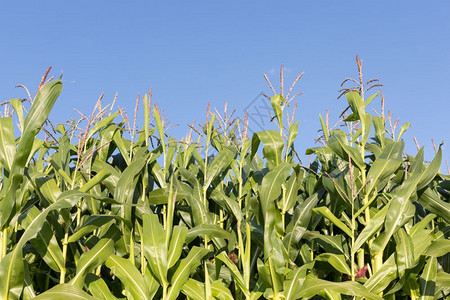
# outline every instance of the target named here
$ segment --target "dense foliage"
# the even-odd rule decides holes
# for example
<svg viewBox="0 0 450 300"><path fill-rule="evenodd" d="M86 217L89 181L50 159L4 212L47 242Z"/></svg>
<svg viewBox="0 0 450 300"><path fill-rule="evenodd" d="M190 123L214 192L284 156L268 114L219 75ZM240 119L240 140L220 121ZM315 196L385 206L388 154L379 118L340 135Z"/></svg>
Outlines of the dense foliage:
<svg viewBox="0 0 450 300"><path fill-rule="evenodd" d="M365 99L366 88L361 79L358 87L344 90L351 114L342 118L343 127L332 128L320 116L324 145L306 150L314 159L306 166L299 161L294 144L298 131L298 123L286 116L289 99L284 99L283 91L270 98L276 130L261 131L247 137L247 122L208 112L207 121L196 134L193 130L182 142L166 136L167 127L157 106L151 104L149 94L143 98L144 124L141 130L135 130L136 116L132 126L122 111L113 112L113 106L102 107L100 99L90 117L83 116L80 120L54 126L46 119L62 89L61 79L41 84L25 117L26 100L14 99L5 104L4 117L0 119L0 165L2 174L0 198L0 299L117 299L302 299L313 298L338 299L362 298L367 299L444 299L450 292L449 240L450 204L450 177L440 173L442 154L440 147L431 163L425 163L423 147L414 155L404 154L403 134L408 124L396 132L396 123L388 129L385 115L370 114L368 106L378 96L378 92Z"/></svg>

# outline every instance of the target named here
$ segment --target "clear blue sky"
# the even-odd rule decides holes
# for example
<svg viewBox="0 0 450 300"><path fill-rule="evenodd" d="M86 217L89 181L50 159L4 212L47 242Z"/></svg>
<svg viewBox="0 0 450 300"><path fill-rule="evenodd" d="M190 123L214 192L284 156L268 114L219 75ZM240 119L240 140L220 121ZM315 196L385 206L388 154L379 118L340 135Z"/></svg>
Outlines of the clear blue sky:
<svg viewBox="0 0 450 300"><path fill-rule="evenodd" d="M60 122L76 115L72 107L89 114L100 93L105 91L105 101L111 100L116 91L119 95L118 104L132 114L137 93L145 93L151 87L154 91L154 98L170 120L181 125L170 132L178 138L188 130L186 124L194 119L203 122L208 101L215 107L222 107L226 101L242 115L244 110L260 92L270 92L261 74L267 73L274 83L278 83L278 72L281 64L285 65L287 82L291 82L297 73L306 72L296 90L305 93L298 98L299 108L296 118L301 121L298 148L313 146L319 126L318 115L329 108L333 121L345 106L344 100L336 100L340 82L348 76L357 77L354 55L359 54L363 60L365 79L379 78L384 84L386 107L404 122L413 123L405 136L409 152L416 152L412 136L416 136L420 144L426 146L427 158L433 153L430 138L438 144L443 140L450 144L450 101L448 88L450 84L450 1L244 1L239 2L223 1L1 1L0 6L0 101L25 96L24 91L13 87L21 82L34 91L45 68L52 65L54 74L64 73L64 89L52 115L53 120ZM446 149L443 158L450 158Z"/></svg>

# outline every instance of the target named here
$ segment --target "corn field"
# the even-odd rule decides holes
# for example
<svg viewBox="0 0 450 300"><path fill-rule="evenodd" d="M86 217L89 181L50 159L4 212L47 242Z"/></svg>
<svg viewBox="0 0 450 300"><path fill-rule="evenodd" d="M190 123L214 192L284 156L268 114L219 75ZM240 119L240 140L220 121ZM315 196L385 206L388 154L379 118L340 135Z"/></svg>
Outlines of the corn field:
<svg viewBox="0 0 450 300"><path fill-rule="evenodd" d="M357 87L342 90L349 107L342 116L340 126L330 127L328 117L320 116L317 124L321 127L322 145L300 151L295 146L299 123L294 121L290 95L281 90L268 99L272 108L272 129L248 135L248 120L233 119L226 111L222 114L208 110L205 125L192 127L184 139L178 140L168 135L168 124L149 93L137 101L134 119L130 121L123 111L114 109L114 103L103 107L100 98L91 114L54 126L47 118L62 89L62 79L46 81L45 75L35 96L5 102L0 125L0 165L2 177L0 185L0 299L331 299L447 299L450 292L449 232L450 212L450 176L441 173L442 151L438 146L431 162L425 162L423 146L414 154L406 154L403 136L410 123L400 126L384 113L384 98L378 91L368 96L364 95L380 87L375 81L351 80ZM143 126L135 124L139 104L143 107ZM311 156L311 162L303 164L298 154ZM381 97L382 113L372 113L372 107L378 110Z"/></svg>

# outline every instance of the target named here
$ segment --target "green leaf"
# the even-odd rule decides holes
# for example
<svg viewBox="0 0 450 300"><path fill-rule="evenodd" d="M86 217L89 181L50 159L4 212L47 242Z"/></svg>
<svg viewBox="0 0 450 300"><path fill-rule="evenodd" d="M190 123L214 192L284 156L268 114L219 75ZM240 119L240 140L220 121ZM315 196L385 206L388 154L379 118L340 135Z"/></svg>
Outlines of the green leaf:
<svg viewBox="0 0 450 300"><path fill-rule="evenodd" d="M341 221L330 211L328 207L322 206L313 209L314 212L328 219L350 237L352 236L352 231Z"/></svg>
<svg viewBox="0 0 450 300"><path fill-rule="evenodd" d="M179 258L180 258L183 246L185 242L188 231L187 227L183 226L174 226L169 246L169 249L167 258L168 264L168 268L170 268L175 265Z"/></svg>
<svg viewBox="0 0 450 300"><path fill-rule="evenodd" d="M443 238L444 239L440 239L433 241L426 251L425 254L426 256L437 257L443 256L450 252L450 240Z"/></svg>
<svg viewBox="0 0 450 300"><path fill-rule="evenodd" d="M147 200L149 204L154 205L167 204L168 202L169 196L169 192L167 188L159 188L149 192L147 195ZM180 190L177 190L176 199L178 201L188 197L190 195Z"/></svg>
<svg viewBox="0 0 450 300"><path fill-rule="evenodd" d="M298 181L297 175L294 172L289 178L286 182L285 201L284 205L282 207L282 211L285 212L289 211L292 207L293 208L297 200L298 193L299 187L300 189L300 184Z"/></svg>
<svg viewBox="0 0 450 300"><path fill-rule="evenodd" d="M92 178L89 181L79 188L80 191L83 192L87 192L99 184L112 174L108 170L102 169Z"/></svg>
<svg viewBox="0 0 450 300"><path fill-rule="evenodd" d="M206 299L205 293L205 289L204 284L198 281L191 278L183 285L182 290L183 294L184 294L191 300L201 300Z"/></svg>
<svg viewBox="0 0 450 300"><path fill-rule="evenodd" d="M264 146L263 151L263 156L267 159L268 165L270 168L278 165L281 161L284 144L283 138L281 137L280 133L274 130L265 131L254 133L252 139L252 145L251 158L255 155L258 149L260 142L262 142Z"/></svg>
<svg viewBox="0 0 450 300"><path fill-rule="evenodd" d="M232 300L234 299L229 289L224 286L220 280L215 280L211 285L211 294L215 299L226 300Z"/></svg>
<svg viewBox="0 0 450 300"><path fill-rule="evenodd" d="M0 118L0 163L9 173L11 170L14 157L16 150L16 146L14 132L13 122L11 117L6 117L4 118Z"/></svg>
<svg viewBox="0 0 450 300"><path fill-rule="evenodd" d="M23 132L24 124L24 118L23 107L22 102L23 100L19 98L15 98L10 100L9 101L11 105L14 109L17 115L17 116L19 123L19 128L21 132Z"/></svg>
<svg viewBox="0 0 450 300"><path fill-rule="evenodd" d="M399 168L402 162L402 154L404 146L404 141L394 142L388 143L381 153L374 162L367 175L367 177L370 181L366 186L366 193L369 194L372 190L375 187L386 179L393 175L395 171ZM383 187L381 186L376 189L380 191Z"/></svg>
<svg viewBox="0 0 450 300"><path fill-rule="evenodd" d="M153 110L153 116L155 120L156 124L156 127L160 138L160 142L164 152L167 150L165 150L166 148L165 141L164 128L163 121L162 123L160 112L156 104Z"/></svg>
<svg viewBox="0 0 450 300"><path fill-rule="evenodd" d="M81 288L68 284L59 284L50 289L34 298L36 300L58 300L66 298L66 299L81 300L93 300L98 299L91 296L85 292Z"/></svg>
<svg viewBox="0 0 450 300"><path fill-rule="evenodd" d="M231 198L222 191L221 191L217 188L212 191L210 195L211 199L219 204L222 208L231 212L237 220L241 221L243 217L243 214L238 202L237 200Z"/></svg>
<svg viewBox="0 0 450 300"><path fill-rule="evenodd" d="M414 252L414 248L413 241L410 235L401 227L394 236L396 241L397 263L399 270L409 269L414 267L415 263Z"/></svg>
<svg viewBox="0 0 450 300"><path fill-rule="evenodd" d="M350 268L347 263L344 255L340 254L327 253L323 253L316 257L317 262L318 261L322 261L330 263L336 270L344 274L351 275L351 271Z"/></svg>
<svg viewBox="0 0 450 300"><path fill-rule="evenodd" d="M379 229L383 226L389 207L389 205L390 204L386 205L377 213L375 215L366 225L359 235L358 236L353 246L352 251L355 253L359 250L364 243L379 231Z"/></svg>
<svg viewBox="0 0 450 300"><path fill-rule="evenodd" d="M271 97L270 101L274 112L279 124L283 124L283 109L281 105L281 102L287 103L286 102L282 95L276 95L272 97Z"/></svg>
<svg viewBox="0 0 450 300"><path fill-rule="evenodd" d="M380 116L373 116L372 119L373 126L375 130L375 140L382 146L380 147L384 147L385 143L385 123L382 117ZM374 153L376 157L378 155L372 151L370 152ZM368 148L366 144L366 149ZM372 148L375 149L377 148Z"/></svg>
<svg viewBox="0 0 450 300"><path fill-rule="evenodd" d="M278 266L283 264L283 255L282 248L283 246L280 240L276 238L276 233L282 235L281 217L281 213L274 203L281 194L281 185L286 179L292 168L291 164L282 163L265 175L262 181L260 193L260 202L262 213L264 217L264 256L265 258L269 257L269 254L273 252L277 254L272 254L275 258L275 265Z"/></svg>
<svg viewBox="0 0 450 300"><path fill-rule="evenodd" d="M234 152L228 149L229 148L224 148L214 159L210 165L208 165L206 176L204 184L204 188L208 188L211 183L215 177L216 177L221 173L227 168L228 168L235 156Z"/></svg>
<svg viewBox="0 0 450 300"><path fill-rule="evenodd" d="M438 296L442 296L449 295L450 291L450 274L443 271L441 271L437 273L436 278L436 285L437 287L435 295L435 299L438 299Z"/></svg>
<svg viewBox="0 0 450 300"><path fill-rule="evenodd" d="M426 191L421 192L419 196L418 202L426 209L441 217L448 223L450 223L450 203L442 201L438 193L434 189L428 188L424 190Z"/></svg>
<svg viewBox="0 0 450 300"><path fill-rule="evenodd" d="M404 181L402 185L396 190L392 200L391 199L389 209L387 213L384 226L385 231L380 236L376 238L372 245L372 249L371 250L372 254L382 254L390 239L394 233L414 216L415 208L409 198L415 193L417 184L421 176L413 176Z"/></svg>
<svg viewBox="0 0 450 300"><path fill-rule="evenodd" d="M82 254L77 263L76 268L76 273L70 282L74 286L82 287L83 285L86 274L104 263L108 257L114 253L114 240L105 238L99 241L92 249Z"/></svg>
<svg viewBox="0 0 450 300"><path fill-rule="evenodd" d="M315 262L310 262L312 263L305 264L300 267L290 270L286 277L286 281L284 283L284 292L286 300L294 300L295 295L298 293L307 277L306 277L308 270L313 268Z"/></svg>
<svg viewBox="0 0 450 300"><path fill-rule="evenodd" d="M315 193L309 197L302 203L296 207L292 220L289 224L286 229L287 234L283 242L289 254L290 259L294 262L298 254L298 244L301 239L306 231L308 225L310 221L312 213L312 209L315 207L319 200L319 196L318 193Z"/></svg>
<svg viewBox="0 0 450 300"><path fill-rule="evenodd" d="M113 274L119 278L123 285L126 291L135 299L152 299L149 292L146 287L144 279L140 273L131 262L127 259L122 258L115 255L112 255L106 260L105 265L110 268Z"/></svg>
<svg viewBox="0 0 450 300"><path fill-rule="evenodd" d="M228 232L222 228L217 225L207 224L202 224L190 229L189 230L186 237L186 243L188 244L192 241L197 237L202 236L206 236L210 238L210 239L214 237L220 238L231 239L232 235Z"/></svg>
<svg viewBox="0 0 450 300"><path fill-rule="evenodd" d="M353 296L363 297L369 300L382 300L382 297L370 292L362 285L356 282L347 281L345 282L332 282L319 279L315 278L309 278L304 282L303 287L294 299L298 299L304 297L312 297L316 295L320 292L326 289L341 294Z"/></svg>
<svg viewBox="0 0 450 300"><path fill-rule="evenodd" d="M321 124L322 131L326 142L328 142L329 136L329 132L327 127L325 123L321 114L319 114L319 117Z"/></svg>
<svg viewBox="0 0 450 300"><path fill-rule="evenodd" d="M87 286L90 293L95 297L101 299L107 300L111 299L113 300L118 299L110 292L109 288L103 279L91 273L90 273L88 274L87 274L85 282Z"/></svg>
<svg viewBox="0 0 450 300"><path fill-rule="evenodd" d="M95 123L94 125L89 131L88 135L86 137L86 141L90 140L92 136L98 132L103 128L108 126L114 119L119 113L119 110L111 115L104 118Z"/></svg>
<svg viewBox="0 0 450 300"><path fill-rule="evenodd" d="M364 284L367 289L373 293L381 293L391 282L397 278L397 273L398 269L395 260L395 256L393 253L383 264Z"/></svg>
<svg viewBox="0 0 450 300"><path fill-rule="evenodd" d="M397 136L397 141L399 141L403 135L407 130L410 126L411 124L408 122L407 122L402 126L401 126L400 130Z"/></svg>
<svg viewBox="0 0 450 300"><path fill-rule="evenodd" d="M352 164L359 168L361 170L365 168L365 164L360 154L356 148L351 147L347 145L347 142L343 133L338 131L331 135L327 144L330 149L337 155L347 162L349 161L349 156L351 156Z"/></svg>
<svg viewBox="0 0 450 300"><path fill-rule="evenodd" d="M379 92L377 92L367 98L364 104L364 106L366 106L367 107L373 100L375 98L379 95Z"/></svg>
<svg viewBox="0 0 450 300"><path fill-rule="evenodd" d="M116 187L114 195L114 199L122 202L127 203L131 202L134 194L135 188L133 182L135 177L139 175L145 164L147 159L147 155L144 155L140 157L135 157L133 161L125 170L121 175Z"/></svg>
<svg viewBox="0 0 450 300"><path fill-rule="evenodd" d="M69 237L68 242L70 243L78 241L80 238L90 233L108 223L117 217L110 215L90 215L83 224L74 234Z"/></svg>
<svg viewBox="0 0 450 300"><path fill-rule="evenodd" d="M428 166L425 171L420 173L421 174L413 174L420 177L419 181L417 185L417 190L420 190L428 185L435 177L439 171L441 165L442 157L442 150L439 146L439 148L438 152L433 160Z"/></svg>
<svg viewBox="0 0 450 300"><path fill-rule="evenodd" d="M319 234L319 233L311 231L306 231L303 237L309 240L314 240L316 241L328 252L339 254L344 254L348 260L346 250L345 252L342 244L343 236L344 235L337 235L335 236Z"/></svg>
<svg viewBox="0 0 450 300"><path fill-rule="evenodd" d="M176 269L170 281L170 286L168 290L167 299L177 299L182 287L187 281L192 271L194 271L201 263L201 259L210 252L207 249L194 246L189 252L186 258L182 259Z"/></svg>
<svg viewBox="0 0 450 300"><path fill-rule="evenodd" d="M161 284L168 284L167 275L168 265L167 252L165 236L163 226L159 223L159 219L157 215L148 213L143 215L143 234L144 252L147 259L150 265L152 271L157 277L160 281Z"/></svg>
<svg viewBox="0 0 450 300"><path fill-rule="evenodd" d="M289 125L289 127L288 138L286 144L286 152L287 152L291 149L298 134L298 128L300 121L297 121Z"/></svg>
<svg viewBox="0 0 450 300"><path fill-rule="evenodd" d="M63 255L52 229L47 221L42 226L41 230L37 234L36 238L32 239L31 242L34 247L38 252L50 268L57 272L59 272L64 268ZM40 211L34 206L32 206L25 215L21 223L24 228L27 229L33 220L39 215Z"/></svg>
<svg viewBox="0 0 450 300"><path fill-rule="evenodd" d="M76 191L67 191L62 193L56 202L49 206L30 222L27 228L22 235L12 251L8 253L6 257L0 261L0 276L3 280L0 280L0 299L8 299L9 296L15 299L20 295L22 289L24 278L22 258L22 254L23 248L28 241L36 236L41 229L45 221L48 214L53 210L73 207L80 198L80 192ZM13 297L15 294L17 297Z"/></svg>
<svg viewBox="0 0 450 300"><path fill-rule="evenodd" d="M274 202L280 196L282 191L281 188L282 183L285 182L292 168L291 164L283 163L273 170L266 174L262 181L260 193L262 211L265 216L266 227L272 225L272 229L275 221L274 211L275 207Z"/></svg>
<svg viewBox="0 0 450 300"><path fill-rule="evenodd" d="M433 257L431 257L428 261L423 270L422 274L419 279L420 292L420 296L421 295L419 299L434 299L436 284L437 266L438 268L437 258Z"/></svg>
<svg viewBox="0 0 450 300"><path fill-rule="evenodd" d="M23 289L25 276L24 272L23 259L22 255L19 251L15 250L7 254L0 262L0 299L19 299Z"/></svg>
<svg viewBox="0 0 450 300"><path fill-rule="evenodd" d="M222 252L217 255L216 254L216 259L220 260L222 262L227 266L230 271L233 278L236 283L236 284L243 293L244 295L248 296L250 292L249 291L245 285L244 280L238 268L237 267L231 260L225 252Z"/></svg>
<svg viewBox="0 0 450 300"><path fill-rule="evenodd" d="M37 135L48 116L54 104L62 89L62 84L60 80L56 80L44 85L38 92L32 106L25 119L23 132L18 145L11 168L10 180L7 186L3 186L2 195L6 190L6 196L0 203L1 218L0 220L1 230L15 215L16 207L16 191L21 181L24 174L24 170L30 154L33 148L35 136Z"/></svg>
<svg viewBox="0 0 450 300"><path fill-rule="evenodd" d="M351 107L352 112L357 116L358 121L360 117L363 113L364 115L364 110L365 106L362 98L358 92L354 91L351 91L345 94L345 95L350 107Z"/></svg>

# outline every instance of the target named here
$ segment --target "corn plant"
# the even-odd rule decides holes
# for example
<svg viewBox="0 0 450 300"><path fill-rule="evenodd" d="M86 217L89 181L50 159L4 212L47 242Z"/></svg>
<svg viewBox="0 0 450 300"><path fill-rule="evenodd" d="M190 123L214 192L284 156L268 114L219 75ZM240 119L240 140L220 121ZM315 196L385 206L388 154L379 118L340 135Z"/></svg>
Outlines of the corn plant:
<svg viewBox="0 0 450 300"><path fill-rule="evenodd" d="M325 120L320 116L322 146L306 149L313 160L307 165L302 164L295 146L299 122L294 122L291 93L301 74L285 95L281 70L281 89L278 94L266 78L275 96L267 96L272 108L274 129L247 135L248 120L233 119L233 114L213 112L208 108L206 122L199 127L192 125L189 134L179 141L169 135L170 125L149 94L137 99L132 123L123 110L114 111L114 103L103 107L101 96L91 115L54 126L47 118L62 89L61 79L47 81L44 75L35 97L24 100L18 98L2 103L4 110L0 123L0 166L2 174L0 187L0 299L171 299L420 299L445 299L450 293L449 261L450 177L440 172L442 153L440 146L431 162L424 162L424 147L414 155L405 154L403 135L409 124L397 129L390 116L385 119L383 95L381 115L371 114L369 107L380 94L376 93L366 98L365 93L380 86L376 79L363 84L361 62L358 58L360 81L351 79L357 86L341 90L350 107L342 114L341 127L330 129L328 114ZM143 126L136 128L136 116L140 102L143 107Z"/></svg>

